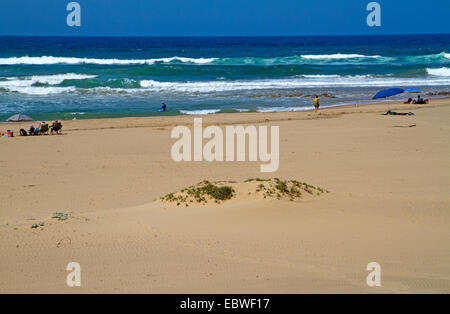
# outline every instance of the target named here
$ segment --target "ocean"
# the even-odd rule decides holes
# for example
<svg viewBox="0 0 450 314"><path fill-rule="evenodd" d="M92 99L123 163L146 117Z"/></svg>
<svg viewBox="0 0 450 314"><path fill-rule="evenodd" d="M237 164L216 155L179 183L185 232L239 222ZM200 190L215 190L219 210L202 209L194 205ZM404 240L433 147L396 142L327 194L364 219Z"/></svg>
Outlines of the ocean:
<svg viewBox="0 0 450 314"><path fill-rule="evenodd" d="M389 87L419 87L426 97L438 97L450 92L450 35L409 35L405 36L278 37L0 37L0 122L15 113L25 113L36 119L74 119L187 114L211 114L221 112L265 112L305 110L313 108L312 94L320 95L322 107L368 102L378 90ZM167 113L158 112L162 102L167 103ZM396 99L406 99L409 95L399 95Z"/></svg>

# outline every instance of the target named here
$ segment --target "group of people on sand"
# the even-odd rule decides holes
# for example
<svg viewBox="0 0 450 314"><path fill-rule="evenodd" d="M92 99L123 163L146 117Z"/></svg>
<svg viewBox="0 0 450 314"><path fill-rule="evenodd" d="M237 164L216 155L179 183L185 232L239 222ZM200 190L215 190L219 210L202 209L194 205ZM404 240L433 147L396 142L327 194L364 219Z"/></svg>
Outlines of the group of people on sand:
<svg viewBox="0 0 450 314"><path fill-rule="evenodd" d="M428 99L424 99L420 96L422 95L418 95L417 99L410 98L403 104L428 104L430 100ZM316 112L319 110L320 104L320 99L318 95L314 95L314 98L313 98L315 110Z"/></svg>
<svg viewBox="0 0 450 314"><path fill-rule="evenodd" d="M407 104L428 104L430 100L428 99L424 99L420 96L422 95L418 95L417 99L410 98L404 103ZM313 99L314 103L315 110L316 112L319 110L320 104L320 100L319 96L315 95Z"/></svg>
<svg viewBox="0 0 450 314"><path fill-rule="evenodd" d="M20 129L20 135L23 136L34 136L38 135L49 134L49 132L53 135L54 133L59 134L61 134L62 127L62 123L60 121L56 120L52 123L51 127L47 122L44 121L39 124L39 127L34 127L34 125L31 125L28 131L24 129Z"/></svg>
<svg viewBox="0 0 450 314"><path fill-rule="evenodd" d="M429 99L424 99L420 96L422 95L418 95L417 99L410 98L404 103L407 104L427 104L429 101Z"/></svg>

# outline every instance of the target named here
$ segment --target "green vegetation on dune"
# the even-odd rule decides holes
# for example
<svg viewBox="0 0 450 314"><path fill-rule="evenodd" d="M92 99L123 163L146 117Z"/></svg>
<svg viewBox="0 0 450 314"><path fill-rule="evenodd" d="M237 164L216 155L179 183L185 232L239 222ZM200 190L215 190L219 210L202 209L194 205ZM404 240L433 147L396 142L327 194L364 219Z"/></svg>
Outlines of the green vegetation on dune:
<svg viewBox="0 0 450 314"><path fill-rule="evenodd" d="M315 187L311 185L304 182L300 182L296 180L282 180L278 178L267 180L267 181L258 185L256 191L258 193L262 193L264 199L269 198L275 198L279 200L286 198L293 201L302 197L302 192L306 192L311 195L314 194L319 195L323 193L328 193L330 192L319 187Z"/></svg>
<svg viewBox="0 0 450 314"><path fill-rule="evenodd" d="M218 204L231 199L236 196L235 188L231 185L238 182L232 181L222 181L210 182L205 180L198 184L185 188L178 192L168 194L160 198L163 202L176 203L177 207L183 204L187 207L191 204L199 203L204 205L209 202L213 201ZM319 195L330 192L326 190L303 182L295 180L282 180L278 178L270 179L251 178L243 181L249 184L256 182L260 183L255 187L255 192L248 192L248 194L261 194L264 199L275 199L279 200L286 199L294 201L302 198L302 193L305 192L311 195ZM250 186L253 190L253 185Z"/></svg>
<svg viewBox="0 0 450 314"><path fill-rule="evenodd" d="M195 202L198 203L207 203L210 199L217 203L230 199L235 195L235 191L231 186L222 185L219 183L212 183L208 181L203 181L197 185L186 188L181 190L180 193L170 193L163 197L161 197L161 201L175 202L179 205L184 202L188 207L188 202L191 203Z"/></svg>

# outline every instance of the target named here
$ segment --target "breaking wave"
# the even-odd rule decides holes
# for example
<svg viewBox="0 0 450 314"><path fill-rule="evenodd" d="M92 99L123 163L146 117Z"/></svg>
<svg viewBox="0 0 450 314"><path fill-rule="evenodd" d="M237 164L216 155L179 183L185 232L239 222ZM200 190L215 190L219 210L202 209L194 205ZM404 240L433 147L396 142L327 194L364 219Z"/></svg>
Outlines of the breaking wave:
<svg viewBox="0 0 450 314"><path fill-rule="evenodd" d="M0 58L0 65L42 65L65 64L69 64L73 65L78 64L87 64L110 65L139 65L159 63L167 63L176 62L200 64L212 63L217 58L196 58L176 57L148 59L109 59L89 58L67 57L60 57L48 56L34 57L24 56L22 57Z"/></svg>
<svg viewBox="0 0 450 314"><path fill-rule="evenodd" d="M421 85L422 86L433 86L446 85L450 84L450 78L402 78L388 77L360 76L321 76L286 79L258 80L246 81L215 81L193 82L162 82L151 80L144 80L140 82L141 88L153 91L169 91L199 93L220 92L244 90L283 89L325 87L373 87Z"/></svg>
<svg viewBox="0 0 450 314"><path fill-rule="evenodd" d="M437 69L428 68L427 71L428 74L433 76L450 77L450 68L443 67L441 68L435 68Z"/></svg>
<svg viewBox="0 0 450 314"><path fill-rule="evenodd" d="M373 56L369 56L358 54L345 54L337 53L337 54L317 55L302 55L301 57L305 59L311 59L315 60L326 59L346 59L365 58L371 58L369 59L378 58L382 58L382 56L378 55Z"/></svg>
<svg viewBox="0 0 450 314"><path fill-rule="evenodd" d="M11 92L15 92L32 95L45 95L56 94L66 92L71 92L76 90L76 86L59 87L61 86L54 86L62 83L66 80L79 80L88 79L96 77L95 75L87 75L83 74L67 73L68 74L45 75L41 76L19 77L4 78L4 80L0 81L0 88ZM41 86L41 84L46 84L51 86Z"/></svg>
<svg viewBox="0 0 450 314"><path fill-rule="evenodd" d="M330 54L312 54L304 55L284 56L267 58L255 57L226 57L222 58L214 57L201 57L197 58L191 57L181 57L177 56L164 58L136 59L111 59L91 58L44 56L35 57L25 56L18 57L0 58L0 65L44 65L65 64L70 65L83 64L106 65L148 65L177 63L197 65L260 65L264 66L277 65L295 65L323 63L347 63L351 64L360 63L364 64L390 62L415 63L439 62L448 63L450 59L450 53L443 52L438 54L411 56L388 56L338 53Z"/></svg>

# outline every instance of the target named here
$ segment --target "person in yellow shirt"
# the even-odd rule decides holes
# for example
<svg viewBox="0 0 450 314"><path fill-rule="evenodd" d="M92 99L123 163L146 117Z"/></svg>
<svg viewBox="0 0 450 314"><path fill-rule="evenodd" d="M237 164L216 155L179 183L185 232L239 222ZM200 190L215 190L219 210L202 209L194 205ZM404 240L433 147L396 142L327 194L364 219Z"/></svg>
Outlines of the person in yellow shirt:
<svg viewBox="0 0 450 314"><path fill-rule="evenodd" d="M316 95L315 95L313 100L314 100L315 111L319 110L320 104L320 98Z"/></svg>

